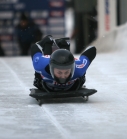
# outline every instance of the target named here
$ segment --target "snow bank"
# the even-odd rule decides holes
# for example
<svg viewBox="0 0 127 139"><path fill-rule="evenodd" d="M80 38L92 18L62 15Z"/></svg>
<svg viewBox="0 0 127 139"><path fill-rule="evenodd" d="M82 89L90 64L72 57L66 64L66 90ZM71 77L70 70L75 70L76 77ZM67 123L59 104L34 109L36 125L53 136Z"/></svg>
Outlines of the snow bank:
<svg viewBox="0 0 127 139"><path fill-rule="evenodd" d="M91 45L92 45L96 46L97 50L102 53L103 52L110 52L119 51L123 51L127 50L127 23L123 25L118 27L114 30L110 32L103 36L104 37L99 38L90 44Z"/></svg>

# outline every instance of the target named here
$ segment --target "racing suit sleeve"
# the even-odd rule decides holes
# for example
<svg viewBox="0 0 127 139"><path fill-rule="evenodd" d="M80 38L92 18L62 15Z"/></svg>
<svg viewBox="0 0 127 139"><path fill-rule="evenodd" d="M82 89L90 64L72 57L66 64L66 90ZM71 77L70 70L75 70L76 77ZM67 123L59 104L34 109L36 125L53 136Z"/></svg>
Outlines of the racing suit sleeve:
<svg viewBox="0 0 127 139"><path fill-rule="evenodd" d="M96 56L96 47L94 46L90 46L88 47L87 47L83 53L82 52L81 57L82 55L87 57L89 59L90 65L91 63Z"/></svg>
<svg viewBox="0 0 127 139"><path fill-rule="evenodd" d="M89 66L93 60L96 56L96 48L94 46L91 46L87 47L83 53L82 53L80 57L80 61L79 62L81 62L83 63L78 65L78 62L77 63L76 68L77 66L77 72L81 74L82 74L78 79L76 83L73 85L72 89L75 89L76 90L82 87L83 84L85 83L86 79L85 77L86 71Z"/></svg>
<svg viewBox="0 0 127 139"><path fill-rule="evenodd" d="M40 41L36 43L31 46L31 56L33 60L33 56L37 53L43 53L45 55L51 55L52 51L52 46L53 42L52 37L53 36L49 35L45 37Z"/></svg>

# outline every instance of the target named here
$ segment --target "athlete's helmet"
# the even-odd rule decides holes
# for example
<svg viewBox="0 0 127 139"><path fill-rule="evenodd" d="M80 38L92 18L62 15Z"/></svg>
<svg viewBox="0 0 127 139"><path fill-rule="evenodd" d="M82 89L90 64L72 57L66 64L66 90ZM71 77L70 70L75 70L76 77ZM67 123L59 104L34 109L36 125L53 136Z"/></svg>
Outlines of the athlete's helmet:
<svg viewBox="0 0 127 139"><path fill-rule="evenodd" d="M54 78L56 82L58 82L60 84L64 84L68 82L73 76L75 69L75 62L73 54L69 51L65 49L59 49L55 50L51 55L50 58L50 62L49 67L50 65L50 71L52 78ZM66 78L59 78L54 75L54 68L63 70L70 69L71 69L70 75Z"/></svg>

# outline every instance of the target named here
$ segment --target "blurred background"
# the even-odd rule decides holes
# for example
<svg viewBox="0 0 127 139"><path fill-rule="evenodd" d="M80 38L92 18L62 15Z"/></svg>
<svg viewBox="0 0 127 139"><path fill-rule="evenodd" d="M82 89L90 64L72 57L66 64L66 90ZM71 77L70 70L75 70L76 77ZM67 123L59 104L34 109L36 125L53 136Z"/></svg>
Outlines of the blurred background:
<svg viewBox="0 0 127 139"><path fill-rule="evenodd" d="M55 38L70 37L71 41L71 50L74 54L78 54L82 52L86 47L94 41L102 37L107 33L110 32L127 21L127 0L0 0L0 56L22 56L29 55L30 48L31 44L36 42L42 39L46 35L51 35Z"/></svg>

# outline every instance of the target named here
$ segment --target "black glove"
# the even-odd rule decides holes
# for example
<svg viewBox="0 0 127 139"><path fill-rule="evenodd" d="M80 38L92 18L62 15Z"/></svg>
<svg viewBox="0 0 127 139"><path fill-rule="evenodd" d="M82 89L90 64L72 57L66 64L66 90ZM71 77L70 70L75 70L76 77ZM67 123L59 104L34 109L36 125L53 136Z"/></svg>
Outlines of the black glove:
<svg viewBox="0 0 127 139"><path fill-rule="evenodd" d="M51 35L47 35L49 36L46 36L40 41L38 43L43 49L44 55L51 55L52 54L52 50L53 40Z"/></svg>
<svg viewBox="0 0 127 139"><path fill-rule="evenodd" d="M66 49L70 51L70 39L68 38L62 38L58 39L55 39L56 43L60 49Z"/></svg>

